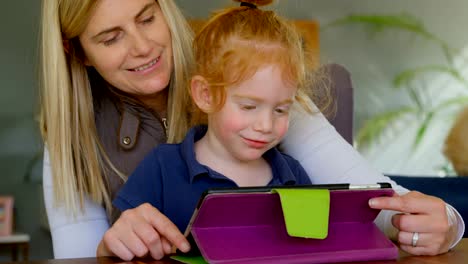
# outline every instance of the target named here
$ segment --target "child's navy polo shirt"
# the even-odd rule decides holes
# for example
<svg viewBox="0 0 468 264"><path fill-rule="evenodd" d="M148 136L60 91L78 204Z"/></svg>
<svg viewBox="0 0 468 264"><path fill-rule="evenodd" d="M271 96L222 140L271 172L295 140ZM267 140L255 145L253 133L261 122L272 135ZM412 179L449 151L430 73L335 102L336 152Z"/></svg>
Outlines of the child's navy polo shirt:
<svg viewBox="0 0 468 264"><path fill-rule="evenodd" d="M178 144L161 144L150 152L129 178L112 203L122 211L136 207L147 202L157 208L165 215L183 232L188 224L199 198L206 189L221 187L238 187L235 183L223 175L198 162L195 156L194 143L205 135L207 126L196 126L189 131L182 143ZM287 155L281 153L274 148L266 152L263 156L272 168L272 179L269 185L288 185L311 184L310 179L298 161Z"/></svg>

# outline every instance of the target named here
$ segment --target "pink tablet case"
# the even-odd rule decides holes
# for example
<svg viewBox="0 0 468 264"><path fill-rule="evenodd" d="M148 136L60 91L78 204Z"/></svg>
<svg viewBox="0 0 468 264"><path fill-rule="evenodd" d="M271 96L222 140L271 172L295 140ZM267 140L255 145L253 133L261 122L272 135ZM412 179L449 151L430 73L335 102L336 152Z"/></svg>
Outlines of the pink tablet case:
<svg viewBox="0 0 468 264"><path fill-rule="evenodd" d="M282 208L278 194L269 193L231 194L218 194L208 195L203 202L193 223L191 232L204 258L210 263L323 263L396 259L398 255L397 247L381 232L373 222L380 210L370 209L367 202L371 197L393 195L393 189L380 189L378 190L342 190L330 191L330 208L328 236L324 239L312 239L292 237L287 234L285 226Z"/></svg>

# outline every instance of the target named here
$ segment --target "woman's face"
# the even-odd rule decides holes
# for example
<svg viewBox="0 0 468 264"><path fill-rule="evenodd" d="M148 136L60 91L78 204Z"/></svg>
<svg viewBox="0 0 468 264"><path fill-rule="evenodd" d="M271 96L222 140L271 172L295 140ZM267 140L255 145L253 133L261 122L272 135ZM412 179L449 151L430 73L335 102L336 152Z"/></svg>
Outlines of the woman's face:
<svg viewBox="0 0 468 264"><path fill-rule="evenodd" d="M162 12L156 0L100 0L85 30L79 37L80 42L85 54L85 65L94 67L105 80L118 89L131 94L143 100L163 90L168 86L173 66L171 35Z"/></svg>

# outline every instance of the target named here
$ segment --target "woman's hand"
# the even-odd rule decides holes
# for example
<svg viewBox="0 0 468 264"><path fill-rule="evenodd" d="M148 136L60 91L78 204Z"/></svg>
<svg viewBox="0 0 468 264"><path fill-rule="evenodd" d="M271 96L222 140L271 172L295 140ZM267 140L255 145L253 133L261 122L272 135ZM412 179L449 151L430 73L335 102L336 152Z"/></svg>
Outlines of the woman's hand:
<svg viewBox="0 0 468 264"><path fill-rule="evenodd" d="M130 260L135 257L144 257L149 253L153 258L158 260L171 253L173 245L184 252L190 251L190 245L184 236L170 220L157 209L146 203L135 208L124 211L110 229L106 232L97 249L97 256L117 256L124 260Z"/></svg>
<svg viewBox="0 0 468 264"><path fill-rule="evenodd" d="M449 225L449 221L446 210L446 205L444 201L436 197L423 194L418 192L413 191L401 196L396 194L392 197L384 197L374 198L369 201L370 207L377 209L392 210L402 212L393 216L392 220L392 224L399 230L397 238L401 248L408 253L416 255L437 255L448 251L456 234L456 225ZM414 246L413 240L416 242Z"/></svg>

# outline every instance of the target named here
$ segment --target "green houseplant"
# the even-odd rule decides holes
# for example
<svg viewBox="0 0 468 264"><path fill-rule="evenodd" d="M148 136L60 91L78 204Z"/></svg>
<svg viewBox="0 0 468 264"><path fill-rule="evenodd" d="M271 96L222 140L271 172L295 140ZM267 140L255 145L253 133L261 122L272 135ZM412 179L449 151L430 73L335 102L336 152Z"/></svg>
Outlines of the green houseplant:
<svg viewBox="0 0 468 264"><path fill-rule="evenodd" d="M384 131L388 129L392 129L392 124L408 116L416 117L419 122L418 128L411 148L416 149L424 138L426 134L430 124L437 113L449 107L460 107L468 102L468 80L464 77L454 61L454 57L459 52L453 48L445 41L429 31L418 19L413 16L407 14L393 15L380 15L352 14L336 20L325 26L324 31L333 27L346 25L348 26L353 25L362 26L369 30L371 36L373 37L386 31L393 30L401 31L419 37L436 45L442 53L445 61L441 61L435 64L423 65L403 70L393 78L393 87L397 90L404 90L407 94L410 100L410 104L393 109L389 109L370 118L365 123L358 131L355 143L358 148L364 147L378 140ZM440 102L435 102L426 98L429 98L427 85L424 81L424 77L429 74L441 74L446 75L460 83L467 92L464 96L454 95Z"/></svg>

